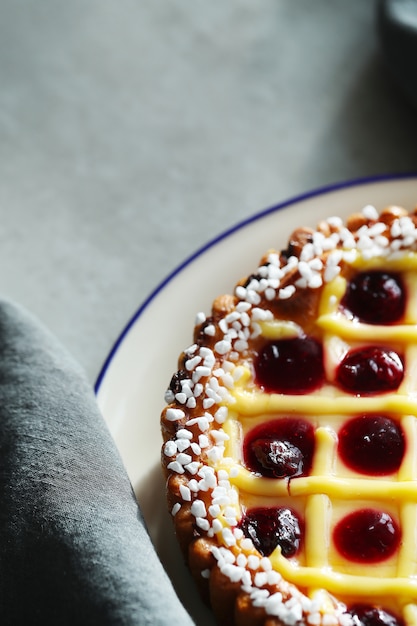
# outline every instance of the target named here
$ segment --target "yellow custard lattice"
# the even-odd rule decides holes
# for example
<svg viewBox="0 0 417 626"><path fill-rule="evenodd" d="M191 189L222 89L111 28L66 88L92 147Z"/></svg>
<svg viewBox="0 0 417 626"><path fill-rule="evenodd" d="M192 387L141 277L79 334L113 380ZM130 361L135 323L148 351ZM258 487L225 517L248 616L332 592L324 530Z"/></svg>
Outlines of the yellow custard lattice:
<svg viewBox="0 0 417 626"><path fill-rule="evenodd" d="M417 279L413 271L416 261L415 255L395 262L390 269L401 272L407 291L407 309L401 324L382 326L366 324L350 319L339 310L347 281L338 277L322 290L316 329L323 345L327 382L321 389L306 395L269 394L255 387L247 390L243 384L234 387L229 408L229 416L224 428L230 438L226 447L226 457L232 457L234 465L231 482L238 491L241 510L252 507L289 505L301 512L305 525L302 551L293 558L284 558L279 547L270 556L273 566L282 576L312 597L322 588L347 603L364 601L368 604L381 604L403 615L408 624L416 624L417 580L417 402L417 335ZM312 422L315 429L315 451L310 475L289 479L262 478L245 467L242 458L242 440L255 425L284 416L301 417ZM349 418L363 414L381 414L391 416L400 424L406 440L405 452L399 471L389 476L369 476L358 473L345 465L338 455L338 430ZM333 384L337 364L350 348L366 344L379 345L401 349L405 365L404 379L396 392L361 396L343 392ZM402 540L394 555L377 563L355 563L341 556L334 544L332 533L338 521L351 512L368 507L386 511L396 520L401 531ZM263 337L270 339L297 334L297 327L274 320L262 327ZM378 269L378 262L368 263L355 259L355 269Z"/></svg>

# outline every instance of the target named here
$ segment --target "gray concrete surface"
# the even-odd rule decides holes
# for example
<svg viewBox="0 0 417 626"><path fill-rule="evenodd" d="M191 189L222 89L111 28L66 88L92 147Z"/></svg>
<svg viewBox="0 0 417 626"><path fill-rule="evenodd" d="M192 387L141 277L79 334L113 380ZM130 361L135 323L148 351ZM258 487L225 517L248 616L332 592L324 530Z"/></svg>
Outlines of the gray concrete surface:
<svg viewBox="0 0 417 626"><path fill-rule="evenodd" d="M209 239L253 213L313 188L357 177L417 170L417 114L392 84L382 66L375 30L373 1L356 0L230 0L84 0L1 1L0 10L0 290L39 316L83 365L92 383L125 323L157 284L179 263Z"/></svg>

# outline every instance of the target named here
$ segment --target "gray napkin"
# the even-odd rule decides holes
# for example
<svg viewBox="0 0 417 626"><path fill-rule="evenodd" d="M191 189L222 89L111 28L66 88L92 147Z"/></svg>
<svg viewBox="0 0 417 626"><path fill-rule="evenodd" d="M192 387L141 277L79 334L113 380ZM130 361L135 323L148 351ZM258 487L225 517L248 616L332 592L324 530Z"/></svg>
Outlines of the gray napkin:
<svg viewBox="0 0 417 626"><path fill-rule="evenodd" d="M2 625L115 625L190 626L192 621L179 601L153 549L129 481L112 439L97 407L93 392L78 366L45 328L19 307L7 301L0 301L0 621Z"/></svg>

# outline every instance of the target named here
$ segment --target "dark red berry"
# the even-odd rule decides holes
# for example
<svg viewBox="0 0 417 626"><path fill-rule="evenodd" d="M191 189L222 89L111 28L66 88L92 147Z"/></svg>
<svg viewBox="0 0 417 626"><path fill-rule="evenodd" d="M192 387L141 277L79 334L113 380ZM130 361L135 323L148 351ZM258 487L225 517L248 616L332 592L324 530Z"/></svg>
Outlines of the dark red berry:
<svg viewBox="0 0 417 626"><path fill-rule="evenodd" d="M346 292L341 302L341 307L361 321L370 324L391 324L400 320L404 314L406 299L405 289L400 274L380 271L361 272L349 281Z"/></svg>
<svg viewBox="0 0 417 626"><path fill-rule="evenodd" d="M254 363L256 383L268 392L275 393L283 393L302 394L310 392L321 386L324 380L323 351L321 344L315 339L311 337L298 337L279 340L268 343L260 350Z"/></svg>
<svg viewBox="0 0 417 626"><path fill-rule="evenodd" d="M336 376L337 383L343 388L348 391L356 393L374 393L390 391L397 389L403 379L404 371L402 360L396 352L379 347L371 346L365 347L350 351L344 358L337 369Z"/></svg>
<svg viewBox="0 0 417 626"><path fill-rule="evenodd" d="M366 563L375 563L385 560L394 554L397 549L401 539L401 532L396 522L388 513L372 509L362 509L354 512L341 519L335 528L333 535L336 548L345 558L351 561Z"/></svg>
<svg viewBox="0 0 417 626"><path fill-rule="evenodd" d="M303 470L303 457L302 452L298 448L287 441L277 441L265 439L257 439L252 442L252 448L258 462L267 473L271 473L273 477L280 478L296 476L302 474Z"/></svg>
<svg viewBox="0 0 417 626"><path fill-rule="evenodd" d="M390 417L370 414L356 417L345 423L339 432L339 454L344 463L355 471L369 475L387 475L397 471L401 465L405 450L405 437L400 424Z"/></svg>
<svg viewBox="0 0 417 626"><path fill-rule="evenodd" d="M282 556L291 557L297 554L301 545L302 533L301 522L299 518L292 510L282 507L274 508L270 507L250 509L242 518L239 525L245 536L251 539L256 549L264 556L268 556L274 551L277 546L281 547Z"/></svg>
<svg viewBox="0 0 417 626"><path fill-rule="evenodd" d="M300 418L283 417L283 418L264 423L259 425L247 433L243 443L243 457L245 465L254 472L268 478L281 478L308 475L311 469L315 442L313 425L309 422Z"/></svg>
<svg viewBox="0 0 417 626"><path fill-rule="evenodd" d="M190 374L185 370L180 369L172 376L169 386L170 390L175 394L179 393L182 389L181 381L185 379L189 378Z"/></svg>
<svg viewBox="0 0 417 626"><path fill-rule="evenodd" d="M357 604L349 607L349 613L352 615L355 626L404 626L404 620L398 616L382 608L363 604Z"/></svg>

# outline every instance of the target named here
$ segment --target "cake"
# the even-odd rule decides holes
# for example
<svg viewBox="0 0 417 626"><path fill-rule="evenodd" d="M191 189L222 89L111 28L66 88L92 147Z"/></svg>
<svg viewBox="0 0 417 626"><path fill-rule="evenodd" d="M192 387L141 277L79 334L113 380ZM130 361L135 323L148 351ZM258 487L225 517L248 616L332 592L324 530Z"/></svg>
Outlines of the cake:
<svg viewBox="0 0 417 626"><path fill-rule="evenodd" d="M226 626L352 626L410 626L417 623L417 214L392 205L379 212L370 204L344 221L332 216L312 228L301 226L290 236L285 250L268 250L252 274L238 281L231 293L217 297L209 314L198 313L192 339L182 354L165 395L166 404L160 417L163 440L161 458L165 474L168 506L182 553L204 600L210 605L219 624Z"/></svg>

